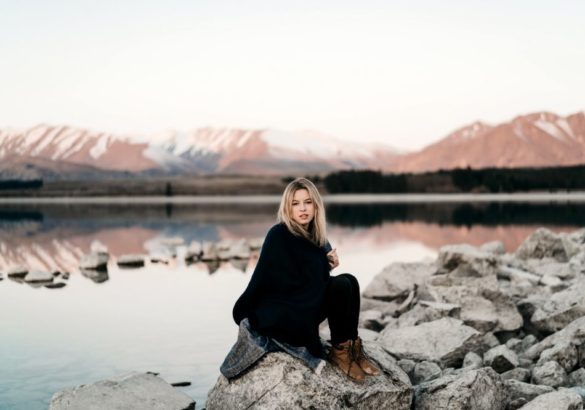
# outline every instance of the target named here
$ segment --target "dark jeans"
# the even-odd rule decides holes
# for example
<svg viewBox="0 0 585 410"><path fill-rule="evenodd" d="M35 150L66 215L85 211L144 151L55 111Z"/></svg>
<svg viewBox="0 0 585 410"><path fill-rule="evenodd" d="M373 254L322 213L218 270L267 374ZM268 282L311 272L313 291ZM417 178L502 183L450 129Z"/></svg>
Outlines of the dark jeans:
<svg viewBox="0 0 585 410"><path fill-rule="evenodd" d="M358 324L360 308L360 293L359 284L356 278L352 275L348 273L330 277L326 292L321 321L327 319L331 333L331 343L334 345L344 342L350 339L355 340L358 335Z"/></svg>

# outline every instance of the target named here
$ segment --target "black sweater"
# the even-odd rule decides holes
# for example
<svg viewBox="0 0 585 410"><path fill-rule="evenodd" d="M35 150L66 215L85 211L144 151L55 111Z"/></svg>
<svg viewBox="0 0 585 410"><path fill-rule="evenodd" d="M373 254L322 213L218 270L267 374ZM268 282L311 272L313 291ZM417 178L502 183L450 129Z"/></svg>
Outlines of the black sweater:
<svg viewBox="0 0 585 410"><path fill-rule="evenodd" d="M284 224L277 224L270 229L263 244L258 262L247 288L237 301L233 310L233 317L237 325L243 318L248 317L252 328L261 334L295 346L305 346L315 356L322 357L323 354L318 332L318 325L324 319L323 302L329 278L329 265L326 253L330 248L329 244L322 249L307 239L293 235Z"/></svg>

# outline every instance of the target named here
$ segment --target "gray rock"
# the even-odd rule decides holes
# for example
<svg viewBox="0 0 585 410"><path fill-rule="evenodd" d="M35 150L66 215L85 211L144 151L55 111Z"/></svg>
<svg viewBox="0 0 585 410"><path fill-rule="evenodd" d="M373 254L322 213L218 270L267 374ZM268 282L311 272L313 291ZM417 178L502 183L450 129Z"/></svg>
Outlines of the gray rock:
<svg viewBox="0 0 585 410"><path fill-rule="evenodd" d="M376 331L378 332L384 328L384 325L382 321L383 316L381 312L377 310L372 309L364 311L361 311L359 317L359 325L357 326L364 328Z"/></svg>
<svg viewBox="0 0 585 410"><path fill-rule="evenodd" d="M8 269L7 274L8 277L17 278L24 278L28 273L28 269L21 265L17 265L19 266L14 266Z"/></svg>
<svg viewBox="0 0 585 410"><path fill-rule="evenodd" d="M533 258L540 259L547 257L552 258L559 262L568 262L570 258L579 252L579 247L572 241L564 236L558 235L545 228L539 228L524 241L516 251L516 256L521 259L529 259Z"/></svg>
<svg viewBox="0 0 585 410"><path fill-rule="evenodd" d="M52 274L53 273L41 271L31 271L25 276L24 281L28 283L47 283L52 282L54 278Z"/></svg>
<svg viewBox="0 0 585 410"><path fill-rule="evenodd" d="M96 283L102 283L108 280L109 278L107 271L97 270L84 269L80 269L80 273L85 277L86 277Z"/></svg>
<svg viewBox="0 0 585 410"><path fill-rule="evenodd" d="M450 311L445 309L435 309L430 307L426 307L420 304L416 304L413 308L409 310L400 316L398 322L398 326L399 328L403 327L414 326L418 325L422 323L429 322L440 319L444 317L448 317ZM452 310L452 312L458 312L458 310Z"/></svg>
<svg viewBox="0 0 585 410"><path fill-rule="evenodd" d="M482 244L479 249L480 251L494 254L499 255L505 254L505 248L503 242L501 241L495 240L497 241L493 241Z"/></svg>
<svg viewBox="0 0 585 410"><path fill-rule="evenodd" d="M425 360L439 363L442 367L459 366L467 352L481 350L483 345L481 335L477 330L465 325L459 320L451 318L444 318L432 322L428 322L420 325L387 331L386 328L380 335L379 341L386 351L401 359L411 359L419 361Z"/></svg>
<svg viewBox="0 0 585 410"><path fill-rule="evenodd" d="M501 374L502 380L516 380L522 382L529 382L531 377L531 371L528 369L518 367L511 370L505 372Z"/></svg>
<svg viewBox="0 0 585 410"><path fill-rule="evenodd" d="M571 386L585 386L585 370L584 368L580 368L568 374L568 385Z"/></svg>
<svg viewBox="0 0 585 410"><path fill-rule="evenodd" d="M484 355L484 364L493 368L496 372L501 373L512 369L518 366L519 364L518 358L516 354L505 345L501 345L488 350Z"/></svg>
<svg viewBox="0 0 585 410"><path fill-rule="evenodd" d="M366 298L376 299L386 301L391 301L397 299L404 298L414 289L415 285L420 285L427 278L436 272L436 268L433 264L416 262L417 263L394 263L386 267L382 272L375 276L363 292L363 296Z"/></svg>
<svg viewBox="0 0 585 410"><path fill-rule="evenodd" d="M496 336L493 333L489 332L485 334L484 334L482 338L483 342L487 349L489 349L500 345L500 343Z"/></svg>
<svg viewBox="0 0 585 410"><path fill-rule="evenodd" d="M95 270L107 270L107 265L109 258L109 254L106 252L94 252L89 254L84 255L80 258L79 267L80 269Z"/></svg>
<svg viewBox="0 0 585 410"><path fill-rule="evenodd" d="M368 377L364 383L360 384L351 381L342 372L328 364L323 369L319 376L297 359L285 353L276 352L266 355L251 370L240 377L229 381L221 375L209 393L206 404L206 410L242 409L309 408L317 409L324 408L349 408L363 409L380 408L410 409L413 393L411 385L404 383L400 377L389 376L385 372L378 377Z"/></svg>
<svg viewBox="0 0 585 410"><path fill-rule="evenodd" d="M533 369L532 374L532 382L536 384L549 386L554 387L558 387L567 385L567 375L564 369L558 362L554 361L551 361L538 365Z"/></svg>
<svg viewBox="0 0 585 410"><path fill-rule="evenodd" d="M478 369L482 367L483 367L483 358L474 352L468 352L465 356L463 362L463 368L472 369Z"/></svg>
<svg viewBox="0 0 585 410"><path fill-rule="evenodd" d="M363 339L363 341L373 342L377 340L379 336L379 333L371 330L369 329L362 328L358 328L358 332L359 336Z"/></svg>
<svg viewBox="0 0 585 410"><path fill-rule="evenodd" d="M162 379L151 374L137 373L131 373L90 384L64 390L54 394L49 405L49 410L124 410L131 409L158 410L195 410L195 404L189 396L175 389Z"/></svg>
<svg viewBox="0 0 585 410"><path fill-rule="evenodd" d="M361 311L374 310L380 311L384 317L394 316L397 310L398 310L399 304L395 302L386 302L379 300L368 298L361 297L360 307Z"/></svg>
<svg viewBox="0 0 585 410"><path fill-rule="evenodd" d="M554 294L541 306L537 308L531 318L531 322L537 329L547 332L554 332L563 328L575 319L585 316L585 281L581 281L562 291Z"/></svg>
<svg viewBox="0 0 585 410"><path fill-rule="evenodd" d="M580 395L571 389L560 389L557 391L543 394L537 397L520 408L524 410L583 410L583 403Z"/></svg>
<svg viewBox="0 0 585 410"><path fill-rule="evenodd" d="M414 368L413 375L413 384L419 384L428 381L433 380L441 376L441 368L435 363L427 361L423 361L416 364Z"/></svg>
<svg viewBox="0 0 585 410"><path fill-rule="evenodd" d="M248 243L245 239L241 239L234 243L230 249L233 258L238 259L249 259L251 255L251 252L250 247Z"/></svg>
<svg viewBox="0 0 585 410"><path fill-rule="evenodd" d="M129 254L125 255L121 255L118 259L117 262L118 266L131 267L140 267L144 266L144 255L136 254Z"/></svg>
<svg viewBox="0 0 585 410"><path fill-rule="evenodd" d="M201 255L200 258L203 261L215 261L219 260L218 250L217 249L215 243L207 241L203 242Z"/></svg>
<svg viewBox="0 0 585 410"><path fill-rule="evenodd" d="M410 376L399 366L398 362L394 357L384 350L382 346L377 341L373 342L364 341L363 347L367 356L374 361L385 374L388 377L405 385L411 385Z"/></svg>
<svg viewBox="0 0 585 410"><path fill-rule="evenodd" d="M520 398L524 398L529 401L540 395L554 391L553 387L532 384L526 383L516 380L505 380L504 383L506 387L508 394L509 400L515 400Z"/></svg>
<svg viewBox="0 0 585 410"><path fill-rule="evenodd" d="M398 366L408 375L411 380L413 378L414 370L416 363L415 361L408 359L402 359L397 361Z"/></svg>
<svg viewBox="0 0 585 410"><path fill-rule="evenodd" d="M482 251L468 244L461 244L457 245L451 245L443 246L439 251L437 259L437 266L440 273L452 272L456 276L481 277L495 275L497 266L497 258L493 254Z"/></svg>
<svg viewBox="0 0 585 410"><path fill-rule="evenodd" d="M528 264L531 268L531 272L532 272L540 276L549 276L559 278L564 280L576 277L578 271L576 268L575 264L572 264L564 262L559 262L553 259L536 260L532 259L527 261Z"/></svg>
<svg viewBox="0 0 585 410"><path fill-rule="evenodd" d="M470 370L457 375L448 375L435 380L417 385L415 391L415 409L420 410L504 410L506 403L506 391L499 375L490 368L483 368L475 370Z"/></svg>
<svg viewBox="0 0 585 410"><path fill-rule="evenodd" d="M507 410L516 410L520 408L527 403L527 400L523 397L516 399L509 402L507 406Z"/></svg>
<svg viewBox="0 0 585 410"><path fill-rule="evenodd" d="M516 268L504 265L498 267L497 274L498 278L506 279L518 283L527 282L532 285L537 285L540 283L541 277L538 275Z"/></svg>
<svg viewBox="0 0 585 410"><path fill-rule="evenodd" d="M252 251L256 251L260 249L261 248L264 241L264 238L258 237L254 237L256 238L249 238L248 241L249 246Z"/></svg>
<svg viewBox="0 0 585 410"><path fill-rule="evenodd" d="M200 242L198 241L192 241L189 245L186 251L184 258L186 261L190 261L194 262L198 261L202 253L202 247Z"/></svg>
<svg viewBox="0 0 585 410"><path fill-rule="evenodd" d="M559 363L567 373L571 372L574 369L578 362L578 354L576 346L570 342L566 341L563 341L544 351L541 354L537 364L538 365L551 361L555 361Z"/></svg>
<svg viewBox="0 0 585 410"><path fill-rule="evenodd" d="M525 351L534 345L538 342L538 339L533 335L527 335L527 336L523 338L521 343L519 347L518 345L519 352L523 352Z"/></svg>

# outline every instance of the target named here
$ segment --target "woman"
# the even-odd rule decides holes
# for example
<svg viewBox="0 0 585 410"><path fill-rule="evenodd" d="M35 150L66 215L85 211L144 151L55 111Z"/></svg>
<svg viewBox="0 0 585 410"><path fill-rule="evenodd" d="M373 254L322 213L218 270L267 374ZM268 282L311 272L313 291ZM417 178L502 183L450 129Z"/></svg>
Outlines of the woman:
<svg viewBox="0 0 585 410"><path fill-rule="evenodd" d="M379 370L365 357L357 330L359 313L360 297L359 285L355 277L349 274L330 276L330 271L339 265L337 254L327 241L325 211L322 199L314 184L305 178L298 178L290 183L284 191L278 212L278 223L270 229L265 239L258 262L249 284L234 306L233 315L235 321L240 327L239 338L221 368L223 374L227 377L234 377L249 367L264 354L271 351L283 350L301 359L318 373L325 364L321 359L325 357L319 335L319 324L327 318L330 327L332 347L327 357L331 363L337 366L354 381L361 382L368 375L379 375Z"/></svg>

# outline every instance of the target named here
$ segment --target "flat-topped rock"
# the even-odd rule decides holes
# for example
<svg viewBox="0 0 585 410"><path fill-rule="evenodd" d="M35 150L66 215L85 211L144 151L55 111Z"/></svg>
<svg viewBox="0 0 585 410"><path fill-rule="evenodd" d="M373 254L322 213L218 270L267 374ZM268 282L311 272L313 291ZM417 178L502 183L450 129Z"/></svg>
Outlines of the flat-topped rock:
<svg viewBox="0 0 585 410"><path fill-rule="evenodd" d="M209 393L206 404L206 410L243 409L291 409L295 408L330 409L347 408L364 409L385 409L410 410L413 392L407 377L397 365L391 373L386 370L379 376L366 378L365 383L359 384L350 380L336 368L328 364L322 370L320 375L316 374L299 360L285 353L278 352L266 355L249 371L239 377L229 381L224 376L220 376L216 384ZM377 362L384 369L382 363Z"/></svg>
<svg viewBox="0 0 585 410"><path fill-rule="evenodd" d="M151 374L133 372L94 383L60 391L54 394L49 405L49 410L128 410L132 409L151 410L195 410L195 403L190 397L171 386L161 378Z"/></svg>
<svg viewBox="0 0 585 410"><path fill-rule="evenodd" d="M382 272L375 276L363 292L363 297L368 298L386 301L390 301L400 298L404 298L414 289L415 285L419 285L423 283L425 279L432 275L436 272L435 264L415 262L416 263L394 263L384 268Z"/></svg>
<svg viewBox="0 0 585 410"><path fill-rule="evenodd" d="M140 267L144 266L145 260L144 262L145 256L141 254L125 254L127 255L122 255L118 258L117 262L118 266L131 267Z"/></svg>
<svg viewBox="0 0 585 410"><path fill-rule="evenodd" d="M540 259L548 257L554 259L559 262L568 262L572 256L576 255L580 250L578 246L575 242L563 235L558 235L546 228L539 228L526 239L519 247L516 252L516 256L521 259L528 259L533 258Z"/></svg>
<svg viewBox="0 0 585 410"><path fill-rule="evenodd" d="M52 273L43 271L31 271L25 276L24 280L28 283L46 283L53 282L54 277Z"/></svg>
<svg viewBox="0 0 585 410"><path fill-rule="evenodd" d="M19 266L13 266L8 269L7 274L8 277L19 278L24 278L27 274L29 272L27 268L21 265L17 265Z"/></svg>
<svg viewBox="0 0 585 410"><path fill-rule="evenodd" d="M464 357L470 351L482 350L484 346L481 333L471 327L464 325L462 321L454 318L443 318L438 320L421 324L421 325L402 328L385 330L380 334L379 341L387 352L401 359L425 360L439 363L443 368L461 365Z"/></svg>

